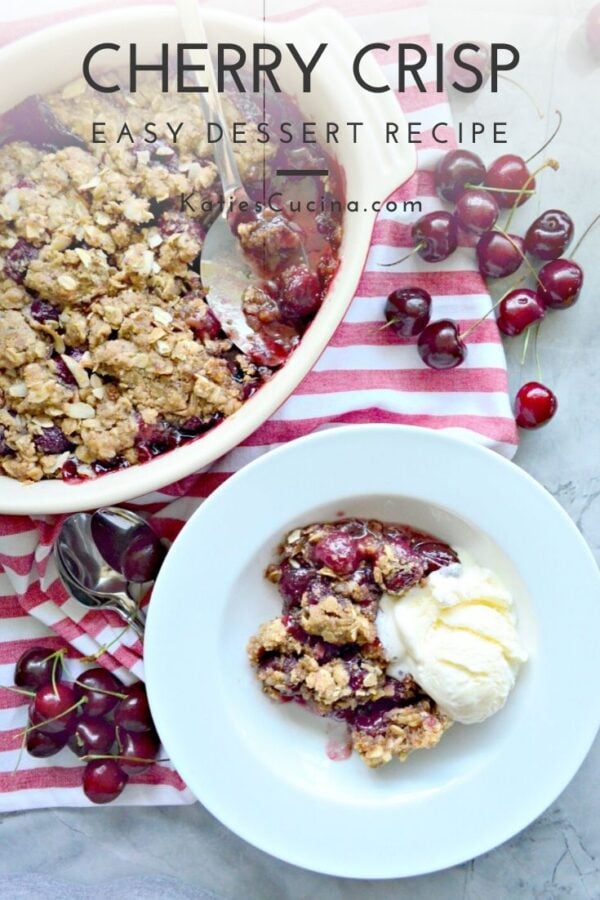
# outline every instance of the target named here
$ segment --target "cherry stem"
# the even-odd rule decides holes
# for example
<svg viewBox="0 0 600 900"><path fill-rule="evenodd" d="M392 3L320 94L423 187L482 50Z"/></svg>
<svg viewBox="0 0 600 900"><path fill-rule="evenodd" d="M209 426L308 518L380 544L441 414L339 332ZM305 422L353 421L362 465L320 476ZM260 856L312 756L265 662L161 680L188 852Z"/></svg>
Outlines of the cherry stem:
<svg viewBox="0 0 600 900"><path fill-rule="evenodd" d="M532 155L524 162L528 163L546 149L554 139L558 133L562 125L563 118L562 114L559 110L555 110L556 114L558 117L558 122L552 134L540 148Z"/></svg>
<svg viewBox="0 0 600 900"><path fill-rule="evenodd" d="M531 329L527 327L525 334L522 356L520 365L523 367L527 356L530 338Z"/></svg>
<svg viewBox="0 0 600 900"><path fill-rule="evenodd" d="M128 698L126 694L96 687L92 687L76 679L74 683L92 693L99 693L110 696L123 700Z"/></svg>
<svg viewBox="0 0 600 900"><path fill-rule="evenodd" d="M535 329L534 336L534 352L536 364L537 373L539 382L542 382L542 371L539 353L538 343L541 324L541 319L537 324Z"/></svg>
<svg viewBox="0 0 600 900"><path fill-rule="evenodd" d="M35 696L35 691L32 691L14 686L0 685L0 688L14 692L31 698Z"/></svg>
<svg viewBox="0 0 600 900"><path fill-rule="evenodd" d="M573 258L577 252L586 237L600 218L600 214L598 214L587 227L577 242L570 256Z"/></svg>
<svg viewBox="0 0 600 900"><path fill-rule="evenodd" d="M489 317L492 312L496 309L509 293L525 280L525 275L511 285L483 316L467 329L461 336L461 340L465 340L483 321Z"/></svg>
<svg viewBox="0 0 600 900"><path fill-rule="evenodd" d="M519 194L519 195L523 194L532 195L536 193L535 189L514 189L488 186L484 184L480 184L478 185L470 183L466 183L464 187L470 190L482 190L488 193Z"/></svg>
<svg viewBox="0 0 600 900"><path fill-rule="evenodd" d="M538 274L525 254L517 243L512 239L511 235L501 229L495 229L506 238L517 251L540 287L543 288L543 285L538 276Z"/></svg>
<svg viewBox="0 0 600 900"><path fill-rule="evenodd" d="M525 94L531 102L535 109L540 119L544 119L544 114L541 110L538 104L531 93L521 84L517 81L506 75L501 74L497 77L515 86L521 90L523 94Z"/></svg>
<svg viewBox="0 0 600 900"><path fill-rule="evenodd" d="M389 267L401 264L425 246L425 242L421 241L407 254L402 258L393 262L387 263L380 263L380 266L385 267Z"/></svg>
<svg viewBox="0 0 600 900"><path fill-rule="evenodd" d="M24 752L25 752L27 739L27 734L24 732L22 736L21 744L19 750L16 762L13 771L13 775L17 772L20 766Z"/></svg>
<svg viewBox="0 0 600 900"><path fill-rule="evenodd" d="M57 683L57 673L58 667L66 651L63 649L57 651L50 657L47 658L52 660L51 681L53 689L55 696L59 695L58 694Z"/></svg>
<svg viewBox="0 0 600 900"><path fill-rule="evenodd" d="M59 714L36 724L28 726L21 734L20 736L27 735L31 732L43 727L52 722L62 719L69 714L88 702L88 698L84 696L74 704Z"/></svg>
<svg viewBox="0 0 600 900"><path fill-rule="evenodd" d="M169 760L158 760L155 758L151 759L140 757L120 755L121 754L86 754L79 757L84 761L89 761L102 759L123 760L127 762L130 762L146 764L151 764L162 761L165 762Z"/></svg>
<svg viewBox="0 0 600 900"><path fill-rule="evenodd" d="M78 661L84 663L92 663L97 661L116 643L128 632L130 626L126 625L108 644L101 645L95 653L81 657L80 657Z"/></svg>
<svg viewBox="0 0 600 900"><path fill-rule="evenodd" d="M560 165L558 161L553 159L547 159L543 164L530 174L519 193L511 209L505 225L505 230L508 230L520 201L523 196L528 192L527 190L529 186L538 174L539 174L546 168L551 168L555 171L559 170Z"/></svg>

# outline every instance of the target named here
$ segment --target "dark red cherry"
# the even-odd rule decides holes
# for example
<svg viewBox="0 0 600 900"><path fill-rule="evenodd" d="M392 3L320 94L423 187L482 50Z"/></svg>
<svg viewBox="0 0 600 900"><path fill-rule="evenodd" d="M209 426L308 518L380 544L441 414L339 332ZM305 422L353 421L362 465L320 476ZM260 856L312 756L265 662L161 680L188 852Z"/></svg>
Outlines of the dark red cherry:
<svg viewBox="0 0 600 900"><path fill-rule="evenodd" d="M445 76L448 86L464 93L472 91L476 84L479 83L478 90L486 84L491 74L491 50L490 45L483 41L478 40L474 41L464 41L454 45L445 52ZM477 47L477 50L467 49L462 49L458 61L456 57L456 51L463 43L469 43ZM479 82L476 73L471 70L476 69L480 76ZM464 66L459 64L464 62Z"/></svg>
<svg viewBox="0 0 600 900"><path fill-rule="evenodd" d="M531 255L541 260L552 260L557 259L562 255L572 238L574 228L572 219L568 214L560 210L551 209L544 212L531 224L526 233L524 243L526 251Z"/></svg>
<svg viewBox="0 0 600 900"><path fill-rule="evenodd" d="M121 700L115 712L115 724L126 731L138 732L153 730L154 727L150 711L144 683L138 682L122 689L126 695L125 699Z"/></svg>
<svg viewBox="0 0 600 900"><path fill-rule="evenodd" d="M458 200L454 212L459 225L468 232L479 235L494 228L499 215L499 207L492 194L484 190L474 190L465 191Z"/></svg>
<svg viewBox="0 0 600 900"><path fill-rule="evenodd" d="M441 320L430 323L421 333L418 339L418 352L427 366L436 369L444 369L456 367L462 363L466 357L467 349L460 337L457 324L451 320Z"/></svg>
<svg viewBox="0 0 600 900"><path fill-rule="evenodd" d="M590 9L587 15L585 25L585 33L588 44L593 55L596 59L600 59L600 2Z"/></svg>
<svg viewBox="0 0 600 900"><path fill-rule="evenodd" d="M53 678L59 682L62 672L62 664L61 657L54 654L54 651L41 647L35 647L24 652L19 659L16 665L14 677L15 686L36 689L43 685L51 682Z"/></svg>
<svg viewBox="0 0 600 900"><path fill-rule="evenodd" d="M517 271L522 264L524 256L523 241L519 235L509 235L493 230L481 234L476 249L480 273L485 277L498 278L505 277Z"/></svg>
<svg viewBox="0 0 600 900"><path fill-rule="evenodd" d="M160 742L155 731L139 732L126 732L119 729L118 738L119 745L118 749L119 765L126 774L130 775L139 774L147 769L158 754Z"/></svg>
<svg viewBox="0 0 600 900"><path fill-rule="evenodd" d="M547 263L538 271L538 294L545 305L554 309L565 309L573 305L578 299L583 283L584 276L581 267L573 261L566 259L557 259Z"/></svg>
<svg viewBox="0 0 600 900"><path fill-rule="evenodd" d="M22 238L18 238L14 246L5 252L4 257L4 265L3 270L4 274L11 278L18 284L22 284L25 279L29 265L38 256L39 250L31 244Z"/></svg>
<svg viewBox="0 0 600 900"><path fill-rule="evenodd" d="M478 185L482 183L486 175L485 165L478 155L468 150L458 149L449 152L442 156L437 165L435 173L435 183L437 192L440 197L451 202L456 202L464 191L467 184Z"/></svg>
<svg viewBox="0 0 600 900"><path fill-rule="evenodd" d="M321 304L322 294L321 284L318 276L304 265L297 265L285 270L281 277L281 293L279 304L282 314L287 317L293 319L302 318L314 314Z"/></svg>
<svg viewBox="0 0 600 900"><path fill-rule="evenodd" d="M80 674L74 687L78 699L84 696L88 699L84 710L87 716L103 716L110 712L119 702L121 697L125 692L125 687L117 678L105 669L98 667L87 670Z"/></svg>
<svg viewBox="0 0 600 900"><path fill-rule="evenodd" d="M397 289L389 294L385 308L385 317L390 326L397 335L404 337L409 337L419 334L428 323L430 319L431 301L431 296L426 290L416 287L411 288Z"/></svg>
<svg viewBox="0 0 600 900"><path fill-rule="evenodd" d="M452 214L439 210L422 216L413 226L411 232L414 243L418 248L417 252L426 262L437 262L445 260L455 251L458 243L458 229L456 220Z"/></svg>
<svg viewBox="0 0 600 900"><path fill-rule="evenodd" d="M89 754L105 754L110 752L115 741L115 725L104 717L84 715L77 720L68 740L70 749L78 756L83 756Z"/></svg>
<svg viewBox="0 0 600 900"><path fill-rule="evenodd" d="M40 434L34 436L33 441L38 452L45 454L61 454L73 448L73 444L68 439L60 427L53 425L54 426L42 428Z"/></svg>
<svg viewBox="0 0 600 900"><path fill-rule="evenodd" d="M71 708L77 703L77 697L73 685L63 682L58 682L55 686L50 682L37 689L32 705L31 719L34 725L40 725L40 730L50 734L59 733L69 729L74 721L76 714Z"/></svg>
<svg viewBox="0 0 600 900"><path fill-rule="evenodd" d="M516 422L519 427L526 429L532 429L540 427L549 421L554 415L558 407L558 403L555 395L550 389L538 382L528 382L521 387L516 395L515 412Z"/></svg>
<svg viewBox="0 0 600 900"><path fill-rule="evenodd" d="M37 758L47 758L56 754L66 745L68 737L68 731L52 734L47 734L38 729L27 733L25 744L25 748L30 755Z"/></svg>
<svg viewBox="0 0 600 900"><path fill-rule="evenodd" d="M485 186L496 189L495 196L499 206L503 208L512 208L515 204L520 206L529 198L530 194L525 193L519 197L519 192L523 189L534 190L536 185L535 179L531 175L525 161L519 156L511 154L506 154L495 160L488 169L484 181Z"/></svg>
<svg viewBox="0 0 600 900"><path fill-rule="evenodd" d="M523 288L517 288L506 295L499 304L497 323L500 330L505 334L511 336L519 335L531 324L542 319L545 313L545 307L535 290Z"/></svg>
<svg viewBox="0 0 600 900"><path fill-rule="evenodd" d="M83 786L84 792L88 799L97 804L107 803L116 799L122 792L128 780L128 776L124 773L116 761L112 759L104 759L100 760L93 760L87 763L83 777Z"/></svg>
<svg viewBox="0 0 600 900"><path fill-rule="evenodd" d="M359 551L357 539L340 530L330 532L315 544L312 551L313 560L318 565L326 567L339 575L348 574L357 567L359 560Z"/></svg>

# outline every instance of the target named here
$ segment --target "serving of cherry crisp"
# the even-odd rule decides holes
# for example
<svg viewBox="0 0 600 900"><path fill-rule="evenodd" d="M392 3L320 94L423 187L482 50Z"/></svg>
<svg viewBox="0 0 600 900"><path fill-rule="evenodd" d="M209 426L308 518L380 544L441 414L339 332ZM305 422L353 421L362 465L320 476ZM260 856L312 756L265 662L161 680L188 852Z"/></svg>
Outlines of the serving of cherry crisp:
<svg viewBox="0 0 600 900"><path fill-rule="evenodd" d="M395 758L403 760L414 750L434 747L452 722L409 675L400 680L387 675L388 660L377 634L376 619L382 593L400 596L434 571L459 560L454 550L439 539L404 525L355 518L336 522L314 524L292 530L281 543L277 562L267 568L266 578L277 585L282 601L282 614L261 626L248 645L248 656L264 691L273 701L298 703L314 713L346 724L351 747L369 767L380 767Z"/></svg>
<svg viewBox="0 0 600 900"><path fill-rule="evenodd" d="M219 210L222 192L205 123L193 93L161 92L153 74L146 73L134 93L103 94L93 90L81 79L48 96L32 96L0 118L0 473L24 481L58 478L75 481L144 462L208 431L232 414L287 360L318 310L338 266L342 211L328 201L342 199L341 180L334 163L317 143L303 151L258 140L257 122L265 121L261 95L224 96L226 119L246 123L246 142L234 146L246 193L254 204L277 190L283 212L244 212L232 223L245 250L260 262L256 283L246 288L242 307L257 336L252 357L243 353L227 338L206 302L199 268L204 236ZM276 174L278 168L298 168L302 165L330 173L302 179L302 192L325 200L326 212L291 211L297 183ZM300 121L300 111L286 94L269 94L266 121ZM144 122L155 122L156 141L117 139L125 121L132 136L142 134ZM92 122L103 122L103 143L92 141ZM175 142L168 123L186 123Z"/></svg>

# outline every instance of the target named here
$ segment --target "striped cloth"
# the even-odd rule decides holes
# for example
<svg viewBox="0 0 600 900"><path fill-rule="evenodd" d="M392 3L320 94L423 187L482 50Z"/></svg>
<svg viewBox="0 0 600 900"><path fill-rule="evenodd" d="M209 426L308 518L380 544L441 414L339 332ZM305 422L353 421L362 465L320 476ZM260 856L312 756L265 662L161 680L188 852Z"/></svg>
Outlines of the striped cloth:
<svg viewBox="0 0 600 900"><path fill-rule="evenodd" d="M194 509L234 471L278 444L334 424L383 422L419 425L448 430L491 447L510 457L516 447L516 433L508 399L505 359L494 319L484 321L469 339L469 357L461 368L440 373L424 367L412 343L399 344L389 330L380 330L385 297L393 288L418 284L433 294L433 317L453 317L465 328L489 310L490 300L467 247L460 250L442 265L428 266L414 256L397 268L381 268L379 264L394 260L410 242L409 228L415 213L381 214L376 224L370 253L352 305L317 365L273 418L211 469L134 502L132 506L148 513L160 534L172 540ZM24 650L39 643L52 649L68 644L67 669L75 675L82 667L81 658L106 648L99 661L126 681L144 676L140 644L112 613L84 612L60 586L50 551L60 518L0 517L0 685L11 685L15 661ZM22 696L0 687L0 810L88 805L81 789L81 764L66 750L46 761L19 755L19 734L26 720L26 701ZM426 78L430 94L410 89L399 98L409 120L419 123L423 143L418 145L419 171L391 196L398 201L420 198L424 212L437 208L432 170L441 151L432 139L431 126L438 121L451 121L446 99L435 92L433 72ZM409 40L431 48L425 11L418 0L373 0L365 16L363 0L335 0L329 3L348 16L365 42ZM190 802L191 796L170 765L160 763L133 780L117 803L146 804ZM31 5L42 12L41 18L3 23L1 40L5 42L72 15L76 0L59 0L52 15L36 0ZM380 56L381 64L393 83L394 63ZM282 8L286 0L271 0L266 12ZM85 12L106 8L105 2L86 4ZM272 17L282 19L293 16L293 8ZM154 0L130 0L133 5Z"/></svg>

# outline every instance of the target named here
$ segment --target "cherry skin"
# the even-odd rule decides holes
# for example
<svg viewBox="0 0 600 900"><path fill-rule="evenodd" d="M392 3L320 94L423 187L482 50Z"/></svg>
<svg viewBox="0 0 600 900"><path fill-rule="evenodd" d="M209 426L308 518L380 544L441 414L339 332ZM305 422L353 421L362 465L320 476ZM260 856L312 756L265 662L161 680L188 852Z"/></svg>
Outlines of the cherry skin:
<svg viewBox="0 0 600 900"><path fill-rule="evenodd" d="M119 740L119 765L124 772L129 775L139 774L149 768L158 753L160 742L155 732L127 732L119 730L118 736Z"/></svg>
<svg viewBox="0 0 600 900"><path fill-rule="evenodd" d="M409 337L419 334L428 323L430 319L431 301L431 295L423 289L416 287L411 288L397 289L389 294L385 309L385 317L390 326L396 334L402 337Z"/></svg>
<svg viewBox="0 0 600 900"><path fill-rule="evenodd" d="M40 729L49 734L59 733L69 729L75 718L75 711L67 711L77 703L77 697L73 685L63 682L56 683L56 689L50 682L37 689L33 702L31 718L33 724L41 725Z"/></svg>
<svg viewBox="0 0 600 900"><path fill-rule="evenodd" d="M123 692L127 695L125 699L121 700L115 712L115 724L126 731L139 732L154 730L154 726L149 708L146 691L143 683L139 682L124 688Z"/></svg>
<svg viewBox="0 0 600 900"><path fill-rule="evenodd" d="M557 259L547 263L538 271L538 293L543 303L548 307L555 309L565 309L573 305L578 299L583 283L584 276L581 267L573 261L566 259Z"/></svg>
<svg viewBox="0 0 600 900"><path fill-rule="evenodd" d="M60 656L53 656L53 651L42 647L35 647L24 652L19 659L16 665L14 677L14 682L16 686L35 689L52 681L53 673L56 681L60 680L62 672L62 662Z"/></svg>
<svg viewBox="0 0 600 900"><path fill-rule="evenodd" d="M519 427L526 429L532 429L540 427L545 424L555 415L558 405L556 397L550 389L538 382L528 382L521 387L516 395L515 412L516 422Z"/></svg>
<svg viewBox="0 0 600 900"><path fill-rule="evenodd" d="M105 759L103 760L93 760L87 763L83 777L83 786L84 792L88 799L97 804L107 803L116 799L122 792L128 780L127 776L114 759Z"/></svg>
<svg viewBox="0 0 600 900"><path fill-rule="evenodd" d="M451 202L456 202L465 190L466 184L479 185L484 181L486 174L485 166L479 155L467 150L458 149L446 153L438 162L435 173L435 183L437 192L440 197Z"/></svg>
<svg viewBox="0 0 600 900"><path fill-rule="evenodd" d="M439 262L445 260L455 251L458 244L458 229L455 217L447 212L439 210L422 216L413 226L411 232L414 243L418 248L417 252L426 262Z"/></svg>
<svg viewBox="0 0 600 900"><path fill-rule="evenodd" d="M544 212L531 224L526 233L524 243L526 251L531 255L541 260L552 260L557 259L562 255L572 238L574 229L573 222L568 214L560 210L551 209Z"/></svg>
<svg viewBox="0 0 600 900"><path fill-rule="evenodd" d="M436 369L444 369L456 367L464 361L467 351L466 346L460 338L457 324L451 320L439 320L429 324L420 334L417 345L419 354L427 366Z"/></svg>
<svg viewBox="0 0 600 900"><path fill-rule="evenodd" d="M458 91L462 89L472 89L476 83L476 76L470 69L466 69L459 65L455 58L455 51L459 45L455 44L445 53L445 76L448 86ZM481 82L478 89L484 86L489 79L491 72L491 47L484 41L472 41L471 43L480 49L476 51L463 49L460 55L460 61L479 71L481 78Z"/></svg>
<svg viewBox="0 0 600 900"><path fill-rule="evenodd" d="M78 699L84 696L88 698L85 711L87 716L102 716L108 713L119 703L120 695L125 693L124 687L118 679L105 669L98 667L87 670L80 674L74 687Z"/></svg>
<svg viewBox="0 0 600 900"><path fill-rule="evenodd" d="M535 290L521 288L517 288L506 295L500 302L497 323L500 330L506 335L513 336L521 334L526 327L539 320L545 315L545 307Z"/></svg>
<svg viewBox="0 0 600 900"><path fill-rule="evenodd" d="M512 208L515 204L521 206L531 196L526 193L519 197L518 191L523 189L534 190L536 185L535 179L531 177L526 162L519 156L511 154L506 154L495 160L488 169L484 181L485 186L496 189L495 195L498 205L502 208Z"/></svg>
<svg viewBox="0 0 600 900"><path fill-rule="evenodd" d="M470 233L478 235L493 229L499 215L499 207L492 194L484 190L474 190L465 191L458 200L454 213L459 225Z"/></svg>
<svg viewBox="0 0 600 900"><path fill-rule="evenodd" d="M27 734L25 745L27 752L32 756L38 758L46 758L57 754L66 745L68 736L67 730L57 734L45 734L41 730L37 729Z"/></svg>
<svg viewBox="0 0 600 900"><path fill-rule="evenodd" d="M78 756L83 756L89 754L104 754L110 752L115 741L115 727L113 723L102 717L84 715L77 720L68 741L70 749Z"/></svg>
<svg viewBox="0 0 600 900"><path fill-rule="evenodd" d="M524 251L522 238L516 235L506 235L497 231L488 231L481 235L477 244L476 250L480 272L484 277L499 278L505 277L517 271L523 262Z"/></svg>
<svg viewBox="0 0 600 900"><path fill-rule="evenodd" d="M590 9L586 18L585 27L586 38L593 55L596 59L600 59L600 2Z"/></svg>

